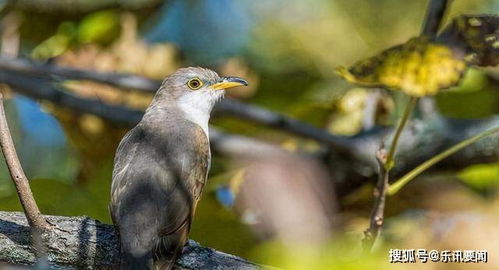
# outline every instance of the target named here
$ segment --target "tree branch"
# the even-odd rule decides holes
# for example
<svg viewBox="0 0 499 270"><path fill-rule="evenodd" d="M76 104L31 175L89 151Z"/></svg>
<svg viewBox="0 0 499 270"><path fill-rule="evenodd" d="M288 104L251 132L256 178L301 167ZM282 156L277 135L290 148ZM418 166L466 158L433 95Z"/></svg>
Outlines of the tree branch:
<svg viewBox="0 0 499 270"><path fill-rule="evenodd" d="M13 74L35 76L49 76L53 79L60 77L67 79L84 80L91 80L95 82L106 84L124 89L133 89L146 92L154 93L160 86L161 82L136 75L105 72L100 72L57 66L29 61L25 59L16 59L0 57L0 71L7 72ZM243 103L227 97L215 106L214 113L224 114L239 118L259 124L289 132L306 138L310 138L326 144L335 148L345 150L344 146L348 139L343 137L333 135L322 129L275 112L256 106ZM5 76L3 80L8 80Z"/></svg>
<svg viewBox="0 0 499 270"><path fill-rule="evenodd" d="M119 264L119 242L114 227L87 217L72 217L46 216L47 220L54 226L52 230L44 231L41 236L48 247L49 264L59 269L116 269ZM35 249L31 246L30 230L22 213L12 212L0 212L0 262L4 262L17 265L32 265L36 262ZM262 269L262 266L249 262L241 258L201 246L194 241L189 240L176 264L174 269L218 269L222 270L237 269Z"/></svg>
<svg viewBox="0 0 499 270"><path fill-rule="evenodd" d="M448 5L449 5L448 0L430 0L427 10L426 17L422 27L421 34L433 37L437 34L443 20L444 15Z"/></svg>
<svg viewBox="0 0 499 270"><path fill-rule="evenodd" d="M17 155L10 132L7 122L3 105L3 96L0 92L0 144L11 178L14 183L19 199L27 219L30 226L40 231L44 229L48 229L50 226L42 216L34 198L27 178L23 170Z"/></svg>
<svg viewBox="0 0 499 270"><path fill-rule="evenodd" d="M33 0L9 0L8 5L12 8L33 12L44 13L50 13L59 15L64 14L79 14L92 12L105 9L117 8L130 9L148 8L159 4L160 0L136 0L132 1L114 0L67 0L63 1L57 0L47 0L43 1Z"/></svg>
<svg viewBox="0 0 499 270"><path fill-rule="evenodd" d="M84 98L73 94L61 86L55 85L46 79L31 77L27 80L26 76L10 73L0 72L0 81L6 83L22 94L38 99L47 100L63 107L69 108L81 113L90 113L98 116L112 123L124 126L134 126L139 122L143 115L142 111L131 109L123 106L111 105L98 100ZM217 130L216 128L210 127L210 141L214 150L220 153L227 155L256 154L261 151L266 151L270 149L278 148L278 146L247 137L227 134Z"/></svg>
<svg viewBox="0 0 499 270"><path fill-rule="evenodd" d="M433 114L424 119L414 119L403 132L400 139L397 154L397 164L393 171L394 176L399 175L454 144L482 130L488 129L499 125L499 117L492 117L484 119L466 120L459 120L442 118L437 114ZM9 85L19 93L36 99L47 100L80 113L91 113L118 125L129 126L135 125L142 118L142 112L125 107L107 104L99 100L85 98L73 94L59 85L52 82L49 78L32 76L19 72L8 72L0 69L0 81ZM353 137L341 137L343 143L341 148L333 147L333 151L326 151L328 165L340 196L347 194L376 175L377 161L373 154L378 150L380 141L392 133L393 129L377 127L368 131L363 132ZM458 168L480 162L487 162L497 159L499 153L489 149L499 149L499 141L494 138L486 138L481 143L473 145L463 150L441 163L436 169ZM240 136L236 136L224 133L216 139L214 135L215 129L210 127L210 140L214 150L222 154L231 154L235 152L244 154L247 149L259 149L259 147L241 147L245 145L259 145L266 147L271 144L262 142L256 139ZM235 139L246 142L239 145L234 143Z"/></svg>
<svg viewBox="0 0 499 270"><path fill-rule="evenodd" d="M63 78L75 80L90 80L96 82L127 89L133 89L146 92L155 93L160 86L162 82L131 74L123 73L99 72L89 70L58 66L30 60L29 59L1 57L0 55L0 70L6 71L10 71L27 75L44 76L50 76L54 79L59 79Z"/></svg>

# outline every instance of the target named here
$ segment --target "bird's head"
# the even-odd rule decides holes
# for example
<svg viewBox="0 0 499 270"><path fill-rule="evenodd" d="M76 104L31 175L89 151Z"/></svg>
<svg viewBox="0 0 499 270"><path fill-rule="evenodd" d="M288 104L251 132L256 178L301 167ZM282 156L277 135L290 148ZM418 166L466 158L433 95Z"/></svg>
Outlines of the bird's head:
<svg viewBox="0 0 499 270"><path fill-rule="evenodd" d="M239 86L247 86L248 84L245 80L237 77L221 77L215 72L209 69L197 67L180 68L179 70L167 77L166 77L156 95L150 108L160 104L169 106L173 105L180 109L188 119L202 126L206 125L211 111L216 102L224 96L225 90L231 88Z"/></svg>
<svg viewBox="0 0 499 270"><path fill-rule="evenodd" d="M224 96L225 90L231 88L239 86L247 86L248 84L245 80L237 77L221 77L215 72L209 69L197 67L180 68L168 77L166 77L159 91L160 96L156 99L169 99L186 106L190 104L194 107L207 107L211 108L214 104Z"/></svg>

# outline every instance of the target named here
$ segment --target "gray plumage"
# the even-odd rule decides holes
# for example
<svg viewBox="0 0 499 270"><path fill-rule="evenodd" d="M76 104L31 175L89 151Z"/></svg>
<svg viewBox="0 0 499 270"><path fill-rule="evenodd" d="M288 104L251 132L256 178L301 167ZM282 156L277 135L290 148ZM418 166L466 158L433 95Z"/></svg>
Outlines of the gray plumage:
<svg viewBox="0 0 499 270"><path fill-rule="evenodd" d="M119 230L121 246L121 269L171 269L180 254L188 236L195 208L208 174L210 159L209 141L207 135L207 123L212 106L223 96L223 91L210 88L228 78L221 78L213 71L200 68L186 68L179 70L165 79L139 124L127 133L119 145L115 156L111 194L110 212L114 223ZM190 90L187 84L193 79L199 79L202 83L202 87L196 90ZM231 78L235 81L246 82L237 78Z"/></svg>

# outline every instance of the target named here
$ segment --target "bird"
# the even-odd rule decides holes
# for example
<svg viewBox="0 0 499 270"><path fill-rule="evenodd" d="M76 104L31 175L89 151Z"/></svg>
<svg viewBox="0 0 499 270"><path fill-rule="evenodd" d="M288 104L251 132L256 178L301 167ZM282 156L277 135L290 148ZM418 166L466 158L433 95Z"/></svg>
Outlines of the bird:
<svg viewBox="0 0 499 270"><path fill-rule="evenodd" d="M215 72L209 69L198 67L189 67L180 69L165 78L139 123L124 136L117 148L114 160L109 208L112 220L118 230L120 242L120 269L172 269L176 260L180 255L188 237L196 207L207 179L211 158L208 129L210 114L216 102L222 99L226 89L238 86L247 86L249 82L237 77L221 77Z"/></svg>

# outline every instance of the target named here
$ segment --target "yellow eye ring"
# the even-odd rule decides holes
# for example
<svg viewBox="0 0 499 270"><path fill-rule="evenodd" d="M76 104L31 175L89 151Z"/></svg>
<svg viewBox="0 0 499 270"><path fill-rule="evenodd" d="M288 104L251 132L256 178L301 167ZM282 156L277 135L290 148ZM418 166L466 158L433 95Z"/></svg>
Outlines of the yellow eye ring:
<svg viewBox="0 0 499 270"><path fill-rule="evenodd" d="M187 85L190 89L194 90L197 90L201 88L203 86L203 82L200 79L196 78L192 78L194 79L190 79L187 83Z"/></svg>

